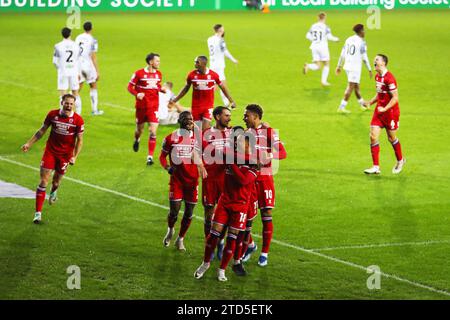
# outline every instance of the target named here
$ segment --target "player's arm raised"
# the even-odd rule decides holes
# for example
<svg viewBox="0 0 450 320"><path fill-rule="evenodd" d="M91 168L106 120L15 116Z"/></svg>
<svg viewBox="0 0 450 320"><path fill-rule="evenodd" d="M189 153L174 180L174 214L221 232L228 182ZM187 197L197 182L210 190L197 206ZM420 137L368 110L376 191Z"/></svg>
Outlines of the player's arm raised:
<svg viewBox="0 0 450 320"><path fill-rule="evenodd" d="M236 108L236 104L233 99L230 95L228 89L224 83L223 82L219 84L218 85L224 94L230 102L230 105L229 105L232 109Z"/></svg>
<svg viewBox="0 0 450 320"><path fill-rule="evenodd" d="M23 152L27 152L35 142L39 140L46 132L49 126L50 125L48 125L44 123L40 129L23 145L22 146L21 148Z"/></svg>
<svg viewBox="0 0 450 320"><path fill-rule="evenodd" d="M81 151L83 144L83 132L77 134L75 146L72 158L69 160L69 164L72 165L74 165L78 156Z"/></svg>
<svg viewBox="0 0 450 320"><path fill-rule="evenodd" d="M398 103L399 100L398 95L398 91L396 90L391 92L390 91L391 98L388 104L384 107L378 107L378 111L382 113L387 111L391 108Z"/></svg>

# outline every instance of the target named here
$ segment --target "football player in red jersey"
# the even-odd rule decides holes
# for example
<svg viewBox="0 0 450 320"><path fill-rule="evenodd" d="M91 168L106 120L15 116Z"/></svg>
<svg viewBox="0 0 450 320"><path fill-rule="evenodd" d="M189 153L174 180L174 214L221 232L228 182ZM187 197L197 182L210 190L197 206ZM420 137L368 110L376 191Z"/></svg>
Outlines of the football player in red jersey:
<svg viewBox="0 0 450 320"><path fill-rule="evenodd" d="M180 128L173 132L164 139L161 152L159 159L162 166L170 175L169 194L170 210L168 216L168 230L163 242L165 247L169 246L171 240L175 232L174 228L181 206L181 202L185 201L185 209L179 233L175 243L176 248L185 252L184 239L185 235L190 225L193 215L193 211L198 199L198 185L199 171L201 172L202 178L206 178L207 174L202 162L196 137L194 133L194 124L192 115L190 111L184 111L180 113L179 120ZM169 155L170 165L166 160Z"/></svg>
<svg viewBox="0 0 450 320"><path fill-rule="evenodd" d="M215 120L215 126L209 128L203 131L202 139L203 155L203 161L208 174L208 177L202 181L202 196L204 211L204 226L205 238L210 234L211 222L215 207L223 190L226 166L223 157L223 153L225 149L230 147L229 139L231 131L228 124L231 120L231 111L227 107L219 106L213 109L213 116ZM223 239L221 239L218 248L218 258L220 261L223 248Z"/></svg>
<svg viewBox="0 0 450 320"><path fill-rule="evenodd" d="M263 227L263 247L258 261L258 265L263 267L267 265L268 261L268 253L273 234L272 210L275 206L275 189L272 168L272 159L276 159L281 160L287 157L286 151L276 132L271 128L266 126L262 123L263 109L258 104L249 104L246 108L244 116L244 121L249 131L253 132L257 139L256 144L258 162L262 163L256 182L256 186L258 199L258 206L260 210ZM243 261L248 261L252 252L256 251L256 245L252 242L248 248Z"/></svg>
<svg viewBox="0 0 450 320"><path fill-rule="evenodd" d="M132 95L136 97L136 101L135 105L136 109L136 121L135 140L133 145L133 149L136 153L139 149L140 137L144 129L145 123L149 123L149 133L148 148L147 165L151 165L154 163L153 158L154 151L156 147L156 137L159 121L158 117L159 99L159 92L165 92L165 90L161 88L162 74L159 70L160 62L160 56L156 53L151 53L146 56L147 67L139 70L134 73L128 85L128 90Z"/></svg>
<svg viewBox="0 0 450 320"><path fill-rule="evenodd" d="M203 56L198 56L195 60L195 69L188 74L186 84L177 96L171 99L171 101L176 102L180 100L189 90L192 84L193 88L192 101L191 107L193 117L196 124L200 129L205 129L209 128L212 117L212 113L214 104L214 97L215 85L217 84L230 102L229 108L233 108L237 107L234 101L231 97L226 86L222 82L219 78L219 75L215 72L207 68L207 57Z"/></svg>
<svg viewBox="0 0 450 320"><path fill-rule="evenodd" d="M74 165L82 147L83 142L84 122L81 116L74 112L75 100L75 96L71 94L65 94L62 98L62 105L61 109L52 110L47 115L42 127L21 147L23 152L27 152L35 142L39 140L46 132L49 127L51 127L51 132L46 144L45 151L41 160L40 177L40 183L36 192L36 208L33 222L37 224L41 223L41 213L46 194L46 188L51 176L52 171L54 170L51 192L49 198L49 205L53 204L57 199L57 190L69 164Z"/></svg>
<svg viewBox="0 0 450 320"><path fill-rule="evenodd" d="M397 137L397 132L399 124L400 111L398 101L398 90L396 80L392 73L388 71L387 67L388 61L388 56L381 54L377 54L374 61L375 69L377 73L375 78L377 95L372 99L364 104L368 107L376 102L376 107L370 125L370 134L371 150L373 166L363 172L367 174L377 174L381 173L379 165L379 138L382 128L386 129L388 139L392 145L396 156L397 162L392 171L393 175L401 172L406 161L403 157L400 143Z"/></svg>
<svg viewBox="0 0 450 320"><path fill-rule="evenodd" d="M209 268L210 264L211 256L220 238L222 232L227 226L227 240L223 255L218 272L218 281L227 281L225 274L225 270L235 251L236 245L236 241L240 232L245 230L246 220L252 186L253 186L257 176L255 165L245 164L236 164L240 162L235 160L233 164L227 164L224 182L224 190L221 195L213 217L213 225L207 238L205 245L205 250L202 264L197 269L194 274L195 279L200 279ZM235 128L233 128L233 153L238 156L248 154L248 143L246 143L245 134L235 134ZM242 127L240 130L243 133Z"/></svg>

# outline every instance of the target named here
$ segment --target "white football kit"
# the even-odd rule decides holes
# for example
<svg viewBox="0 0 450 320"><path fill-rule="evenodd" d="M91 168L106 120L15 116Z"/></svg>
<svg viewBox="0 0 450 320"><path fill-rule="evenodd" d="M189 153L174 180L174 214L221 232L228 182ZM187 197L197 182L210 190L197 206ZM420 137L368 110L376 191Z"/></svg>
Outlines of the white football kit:
<svg viewBox="0 0 450 320"><path fill-rule="evenodd" d="M219 77L222 81L226 79L224 71L225 67L225 57L229 58L232 62L238 62L231 54L228 50L226 46L225 42L223 38L216 35L212 35L214 36L209 37L207 41L209 51L210 61L210 69L214 71L219 74Z"/></svg>
<svg viewBox="0 0 450 320"><path fill-rule="evenodd" d="M174 93L170 90L167 89L166 93L160 92L159 93L159 102L158 117L160 125L176 124L178 120L179 114L176 109L172 110L169 110L168 106L171 98L175 97Z"/></svg>
<svg viewBox="0 0 450 320"><path fill-rule="evenodd" d="M324 61L330 61L330 55L328 45L328 40L333 41L339 41L339 39L331 34L331 30L325 23L321 22L316 22L318 23L313 24L307 33L306 38L311 41L310 48L312 52L313 62Z"/></svg>
<svg viewBox="0 0 450 320"><path fill-rule="evenodd" d="M97 72L91 57L92 53L96 53L98 50L98 43L96 39L92 35L88 33L85 33L78 35L75 41L78 46L79 46L80 50L80 83L85 81L89 84L96 82L97 78Z"/></svg>
<svg viewBox="0 0 450 320"><path fill-rule="evenodd" d="M55 45L53 57L53 63L56 67L58 72L58 90L78 90L79 88L78 76L79 72L79 53L80 49L75 42L69 39L65 39Z"/></svg>
<svg viewBox="0 0 450 320"><path fill-rule="evenodd" d="M360 83L361 74L362 66L363 61L370 72L371 70L367 54L367 47L366 43L363 38L357 35L353 35L347 39L344 45L339 59L338 66L341 67L344 60L345 62L343 68L346 71L348 79L348 82L356 83Z"/></svg>

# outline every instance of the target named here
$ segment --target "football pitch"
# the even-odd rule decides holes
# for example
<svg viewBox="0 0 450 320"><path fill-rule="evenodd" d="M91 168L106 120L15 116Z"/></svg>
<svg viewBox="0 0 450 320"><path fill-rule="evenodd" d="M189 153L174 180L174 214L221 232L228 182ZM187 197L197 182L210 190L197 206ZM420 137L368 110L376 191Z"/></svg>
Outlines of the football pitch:
<svg viewBox="0 0 450 320"><path fill-rule="evenodd" d="M369 59L381 52L389 56L389 70L397 77L401 112L399 136L407 163L401 175L391 174L396 158L386 136L381 135L381 176L365 176L362 171L371 165L369 142L369 124L373 111L361 111L353 95L348 106L352 113L345 116L336 112L346 85L346 74L335 76L334 71L344 40L352 34L352 25L368 20L365 10L328 11L327 24L342 41L330 44L331 57L330 88L320 87L320 72L302 75L302 65L312 59L305 33L316 19L317 11L260 13L248 12L234 13L82 14L82 21L91 20L99 43L99 104L106 114L98 117L90 116L89 87L83 87L84 146L75 166L70 168L58 192L59 202L51 207L45 202L42 225L33 225L34 199L0 198L0 299L450 299L450 170L449 87L450 17L448 11L421 10L382 11L380 30L366 30ZM197 280L192 276L203 257L203 209L200 202L185 240L187 252L181 254L174 247L164 248L162 242L167 226L169 175L158 165L146 166L146 135L142 136L140 152L133 152L134 100L125 88L133 72L145 66L144 56L151 51L160 53L163 81L173 81L176 94L181 89L197 55L208 55L206 40L216 22L225 25L228 48L239 61L238 66L228 62L226 70L228 86L238 106L232 113L232 125L241 125L245 105L253 102L261 104L265 112L263 119L277 129L288 153L276 176L276 208L274 212L274 235L267 268L257 266L257 253L246 265L248 277L239 278L227 269L228 283L219 283L216 278L217 258L203 279ZM56 71L52 63L53 45L60 41L60 31L68 17L63 14L0 14L0 179L34 190L39 182L38 168L47 136L42 139L25 155L19 149L39 128L49 110L57 108ZM68 290L66 269L73 264L81 269L81 290ZM375 84L363 67L361 90L363 97L370 100L375 94ZM380 289L368 289L367 280L371 275L365 268L376 265L381 271ZM157 149L159 153L162 138L174 130L175 126L159 126ZM258 214L253 228L257 245L261 247L261 222ZM190 106L190 91L181 101L182 106ZM222 102L217 92L216 104ZM76 29L72 38L82 31Z"/></svg>

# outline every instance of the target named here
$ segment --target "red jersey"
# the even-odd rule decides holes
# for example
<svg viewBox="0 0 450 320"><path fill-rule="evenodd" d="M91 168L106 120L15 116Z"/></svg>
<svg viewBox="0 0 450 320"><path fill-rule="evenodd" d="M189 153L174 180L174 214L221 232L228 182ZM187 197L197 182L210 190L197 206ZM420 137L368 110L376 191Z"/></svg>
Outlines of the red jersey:
<svg viewBox="0 0 450 320"><path fill-rule="evenodd" d="M144 99L140 100L136 98L136 108L143 108L147 107L154 108L158 111L159 103L159 92L161 89L162 73L158 70L150 72L146 67L135 72L132 76L128 86L128 90L135 96L139 93L143 92L145 95Z"/></svg>
<svg viewBox="0 0 450 320"><path fill-rule="evenodd" d="M170 164L174 169L173 176L185 184L192 184L197 183L199 175L197 165L193 163L192 157L194 150L199 150L194 134L191 130L190 135L181 135L181 130L177 129L165 138L162 145L162 150L165 155L169 154Z"/></svg>
<svg viewBox="0 0 450 320"><path fill-rule="evenodd" d="M225 172L224 189L219 201L223 203L226 208L236 212L242 212L247 213L248 208L252 194L254 191L257 174L256 169L250 167L246 165L238 165L234 164L227 166ZM234 169L231 167L234 166Z"/></svg>
<svg viewBox="0 0 450 320"><path fill-rule="evenodd" d="M395 77L390 72L386 70L382 75L376 74L375 79L376 83L377 99L377 108L375 108L375 113L378 113L378 107L384 107L388 104L392 97L392 92L397 91L397 85ZM392 112L399 112L399 104L397 103L391 108Z"/></svg>
<svg viewBox="0 0 450 320"><path fill-rule="evenodd" d="M281 160L286 158L287 154L285 149L277 134L274 129L270 128L263 128L261 124L258 128L254 129L249 129L249 131L255 135L256 140L256 144L255 146L258 158L261 159L260 152L266 151L267 153L272 155L273 158ZM261 166L260 174L258 174L258 180L262 180L268 177L272 177L272 162L273 161L269 160Z"/></svg>
<svg viewBox="0 0 450 320"><path fill-rule="evenodd" d="M75 145L76 135L84 133L84 122L81 116L74 112L68 117L62 115L60 108L49 112L45 119L44 124L52 128L46 144L46 150L54 154L68 157L72 157Z"/></svg>
<svg viewBox="0 0 450 320"><path fill-rule="evenodd" d="M221 84L221 80L219 79L219 75L215 72L209 69L207 69L205 74L201 74L197 69L189 73L187 77L187 83L192 85L193 89L192 100L192 108L202 109L206 109L213 108L214 104L214 100L215 84Z"/></svg>
<svg viewBox="0 0 450 320"><path fill-rule="evenodd" d="M225 173L225 160L223 155L226 148L230 148L230 140L231 128L226 128L222 131L213 127L211 127L203 131L202 140L203 162L208 174L208 178L214 179L223 177Z"/></svg>

